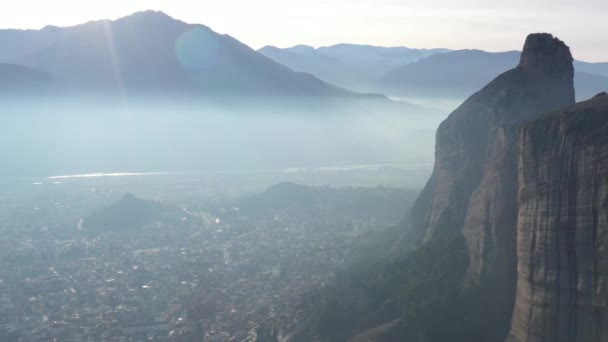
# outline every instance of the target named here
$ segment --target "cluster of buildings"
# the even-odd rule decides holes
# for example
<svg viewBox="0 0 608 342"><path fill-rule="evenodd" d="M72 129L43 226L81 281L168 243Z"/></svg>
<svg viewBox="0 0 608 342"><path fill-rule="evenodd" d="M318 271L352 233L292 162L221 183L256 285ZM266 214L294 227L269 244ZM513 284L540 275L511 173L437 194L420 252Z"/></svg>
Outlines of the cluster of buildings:
<svg viewBox="0 0 608 342"><path fill-rule="evenodd" d="M298 216L294 217L238 218L238 212L228 212L222 217L211 217L207 214L186 213L185 217L191 224L175 227L161 222L136 229L112 231L94 235L66 224L65 231L52 229L44 234L29 234L22 236L15 232L0 239L0 341L14 342L47 341L185 341L192 339L199 341L255 341L259 339L259 327L273 321L287 327L297 314L299 301L308 293L332 281L335 272L347 260L349 248L356 237L349 229L335 228L345 226L344 218Z"/></svg>

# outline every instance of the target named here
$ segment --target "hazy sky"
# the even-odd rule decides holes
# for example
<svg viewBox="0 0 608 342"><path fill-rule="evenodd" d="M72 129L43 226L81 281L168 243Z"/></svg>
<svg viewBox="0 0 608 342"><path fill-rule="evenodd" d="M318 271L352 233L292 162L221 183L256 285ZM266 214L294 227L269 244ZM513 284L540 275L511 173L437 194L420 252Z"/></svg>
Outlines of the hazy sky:
<svg viewBox="0 0 608 342"><path fill-rule="evenodd" d="M4 28L41 28L47 24L60 25L71 25L94 19L115 19L136 11L148 9L161 10L174 17L192 23L202 23L221 33L227 33L255 48L270 45L285 47L297 44L321 46L343 42L392 46L406 46L420 48L442 47L455 49L464 48L476 48L494 51L521 49L524 37L531 32L550 32L562 39L572 48L575 58L591 61L608 61L608 0L390 0L102 0L5 0L0 15L0 26Z"/></svg>

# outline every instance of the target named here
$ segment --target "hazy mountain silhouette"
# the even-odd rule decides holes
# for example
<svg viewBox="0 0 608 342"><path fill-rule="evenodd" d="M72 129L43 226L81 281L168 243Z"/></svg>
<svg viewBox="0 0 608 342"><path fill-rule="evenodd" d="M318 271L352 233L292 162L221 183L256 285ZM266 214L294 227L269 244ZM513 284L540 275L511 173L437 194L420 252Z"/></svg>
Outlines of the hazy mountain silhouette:
<svg viewBox="0 0 608 342"><path fill-rule="evenodd" d="M47 26L40 30L29 30L7 29L0 30L0 46L4 47L0 51L0 61L5 62L13 62L26 55L40 50L53 44L60 40L70 36L74 31L78 30L80 26L68 27Z"/></svg>
<svg viewBox="0 0 608 342"><path fill-rule="evenodd" d="M510 69L518 64L520 52L516 51L493 53L477 50L459 50L440 54L436 54L417 62L408 64L390 71L379 79L377 89L395 94L417 96L423 95L442 96L468 96L500 74ZM597 63L575 62L575 84L577 99L587 99L608 87L608 77L603 75L608 74L608 63Z"/></svg>
<svg viewBox="0 0 608 342"><path fill-rule="evenodd" d="M575 81L576 96L578 100L586 100L592 97L599 92L604 91L608 89L608 76L604 76L585 72L575 72L574 82Z"/></svg>
<svg viewBox="0 0 608 342"><path fill-rule="evenodd" d="M23 66L11 64L0 63L0 95L12 95L18 94L37 95L43 95L58 91L64 87L64 84L49 74Z"/></svg>
<svg viewBox="0 0 608 342"><path fill-rule="evenodd" d="M389 70L392 68L408 63L414 62L435 54L450 51L447 49L414 49L406 47L384 47L367 45L345 44L339 44L331 46L318 48L317 52L324 55L335 58L347 65L376 66L374 73L383 73L384 69Z"/></svg>
<svg viewBox="0 0 608 342"><path fill-rule="evenodd" d="M608 76L608 62L596 63L591 63L579 61L575 61L574 64L575 69L580 72L586 72L584 73L599 75L604 76Z"/></svg>
<svg viewBox="0 0 608 342"><path fill-rule="evenodd" d="M137 229L158 222L178 222L185 214L179 208L158 202L154 201L141 199L127 193L118 201L91 214L83 220L83 226L85 229L97 232L108 231L119 231Z"/></svg>
<svg viewBox="0 0 608 342"><path fill-rule="evenodd" d="M269 46L263 48L258 51L270 58L295 70L310 73L326 81L346 87L399 96L440 96L461 97L468 96L500 74L514 67L519 61L519 51L513 51L493 53L480 50L463 50L451 51L444 49L417 50L404 47L387 48L361 45L341 44L317 49L309 46L299 45L285 49ZM575 81L578 99L587 99L608 86L608 63L589 63L575 60Z"/></svg>
<svg viewBox="0 0 608 342"><path fill-rule="evenodd" d="M497 53L491 53L479 50L461 50L457 51L434 55L420 61L402 66L386 73L379 81L385 87L408 91L425 93L432 89L436 92L444 92L448 95L461 95L471 93L490 81L499 74L511 68L517 64L520 53L516 51Z"/></svg>
<svg viewBox="0 0 608 342"><path fill-rule="evenodd" d="M385 73L395 68L424 58L436 53L450 51L446 49L412 49L405 47L383 47L366 45L346 44L340 44L326 47L315 48L310 46L302 45L282 49L272 46L263 47L258 52L294 70L310 73L326 81L345 87L363 87Z"/></svg>
<svg viewBox="0 0 608 342"><path fill-rule="evenodd" d="M319 187L309 186L288 182L283 182L269 187L266 191L239 199L232 204L239 209L239 214L249 217L273 217L277 215L292 217L318 215L323 214L329 216L340 216L364 220L368 220L373 217L380 220L389 221L393 224L398 222L402 217L403 210L411 205L418 193L414 191L380 187L374 188L346 187L335 188L331 187Z"/></svg>
<svg viewBox="0 0 608 342"><path fill-rule="evenodd" d="M267 46L257 51L271 59L296 71L304 72L312 74L327 82L330 82L344 86L355 84L361 81L361 76L355 67L347 65L336 59L316 52L313 47L305 47L313 50L311 52L302 45L291 48L283 49L272 46Z"/></svg>
<svg viewBox="0 0 608 342"><path fill-rule="evenodd" d="M44 71L82 89L110 92L125 92L129 93L148 92L173 93L199 95L261 95L294 96L357 97L361 95L324 83L312 75L295 72L261 55L228 35L221 35L202 25L192 25L176 20L161 12L144 11L114 21L104 20L91 22L68 28L48 27L39 31L0 30L0 42L4 43L3 48L16 52L0 54L2 60ZM23 41L13 37L22 37Z"/></svg>

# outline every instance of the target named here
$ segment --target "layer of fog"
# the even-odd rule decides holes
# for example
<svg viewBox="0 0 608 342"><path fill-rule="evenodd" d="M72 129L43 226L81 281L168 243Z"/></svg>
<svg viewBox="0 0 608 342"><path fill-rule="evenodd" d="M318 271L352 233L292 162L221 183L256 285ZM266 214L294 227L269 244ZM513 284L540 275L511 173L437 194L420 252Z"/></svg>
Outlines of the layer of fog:
<svg viewBox="0 0 608 342"><path fill-rule="evenodd" d="M56 100L6 103L0 118L0 155L4 163L0 174L11 177L42 176L107 172L174 172L212 170L218 171L277 170L290 168L331 167L348 165L430 163L433 159L434 131L444 116L412 108L404 110L386 110L360 106L338 111L323 111L314 106L289 106L297 110L285 110L286 106L256 107L248 110L245 106L229 109L224 106L207 106L177 101L116 102L84 101L80 102Z"/></svg>

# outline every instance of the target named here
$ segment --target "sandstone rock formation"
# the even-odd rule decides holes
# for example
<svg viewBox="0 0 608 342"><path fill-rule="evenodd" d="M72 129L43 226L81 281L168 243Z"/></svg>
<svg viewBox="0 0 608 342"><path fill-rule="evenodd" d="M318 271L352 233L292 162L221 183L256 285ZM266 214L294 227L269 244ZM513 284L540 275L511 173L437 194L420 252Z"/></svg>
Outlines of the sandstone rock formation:
<svg viewBox="0 0 608 342"><path fill-rule="evenodd" d="M439 231L443 229L463 230L467 216L467 212L476 210L469 203L474 192L481 191L483 178L497 178L488 174L498 165L491 165L499 155L500 148L493 143L505 144L508 132L513 137L518 124L535 117L544 112L574 103L573 76L572 58L568 48L565 44L548 34L533 34L527 38L520 65L516 68L502 74L481 90L469 98L440 125L436 138L436 161L432 176L412 211L411 230L406 237L417 244L427 242ZM556 58L548 51L556 51L561 58ZM540 62L544 57L545 65Z"/></svg>
<svg viewBox="0 0 608 342"><path fill-rule="evenodd" d="M415 244L424 244L447 232L463 234L466 242L470 261L464 287L478 291L483 288L492 298L491 306L498 306L497 314L487 318L512 325L506 339L510 342L549 342L608 341L608 95L602 92L589 101L574 105L572 58L568 47L547 33L528 36L518 67L502 75L469 99L442 124L437 133L436 162L433 174L412 212L411 229L405 239L413 239Z"/></svg>
<svg viewBox="0 0 608 342"><path fill-rule="evenodd" d="M509 341L518 342L562 342L608 341L608 96L600 94L593 99L542 117L525 126L521 131L519 163L519 202L517 234L518 268L517 295Z"/></svg>
<svg viewBox="0 0 608 342"><path fill-rule="evenodd" d="M432 176L407 217L405 233L394 247L395 255L404 250L410 251L404 257L394 256L375 277L388 285L373 293L383 301L397 300L402 311L401 316L360 327L369 317L351 319L352 325L360 323L358 332L350 341L396 341L573 342L608 342L608 95L600 94L586 102L574 105L573 60L568 47L550 34L532 34L527 38L519 65L500 76L467 100L440 125L436 139L436 159ZM425 297L422 302L412 298L412 294ZM468 262L460 263L458 255L463 255ZM393 291L384 298L376 293ZM437 291L421 291L431 287ZM450 285L433 287L438 283Z"/></svg>
<svg viewBox="0 0 608 342"><path fill-rule="evenodd" d="M522 122L532 119L544 112L574 103L573 74L572 57L568 47L562 42L548 34L531 34L526 41L519 66L501 75L466 101L457 109L439 127L436 140L436 161L432 176L412 211L411 229L403 239L408 242L424 243L433 239L435 235L450 231L462 232L466 240L470 258L467 280L468 287L482 285L493 287L502 295L497 297L507 324L514 300L516 259L515 253L517 208L517 165L516 152L517 129Z"/></svg>

